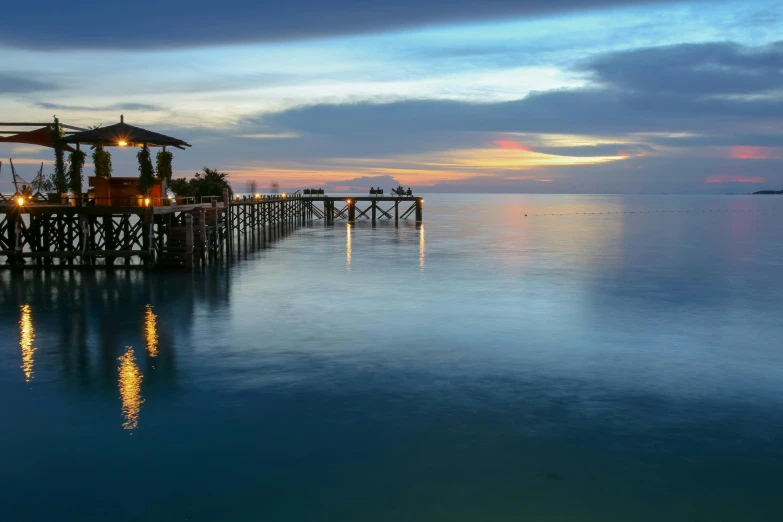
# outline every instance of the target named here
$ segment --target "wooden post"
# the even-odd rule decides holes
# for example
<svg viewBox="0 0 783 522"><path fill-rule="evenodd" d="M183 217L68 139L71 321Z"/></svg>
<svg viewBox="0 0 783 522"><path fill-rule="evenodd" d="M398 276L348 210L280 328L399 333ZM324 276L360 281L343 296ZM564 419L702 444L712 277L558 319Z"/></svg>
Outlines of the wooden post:
<svg viewBox="0 0 783 522"><path fill-rule="evenodd" d="M14 252L9 260L9 264L13 265L20 264L24 261L21 256L22 250L22 234L21 219L22 221L21 209L14 209L7 215L8 222L7 224L9 236L9 246L12 246Z"/></svg>
<svg viewBox="0 0 783 522"><path fill-rule="evenodd" d="M199 242L201 246L200 254L203 259L205 252L207 249L206 223L205 222L206 218L205 213L202 207L199 211L199 223L198 228Z"/></svg>
<svg viewBox="0 0 783 522"><path fill-rule="evenodd" d="M376 222L376 218L377 200L373 199L371 203L371 209L372 225L375 226Z"/></svg>
<svg viewBox="0 0 783 522"><path fill-rule="evenodd" d="M88 217L85 215L79 215L78 219L79 227L79 242L76 244L80 247L79 250L81 254L80 259L80 264L85 265L89 264L89 259L84 255L89 248L90 242Z"/></svg>
<svg viewBox="0 0 783 522"><path fill-rule="evenodd" d="M228 189L224 189L223 193L224 213L224 220L226 228L226 234L225 236L227 244L227 251L231 253L232 247L232 227L231 204L229 193Z"/></svg>
<svg viewBox="0 0 783 522"><path fill-rule="evenodd" d="M45 215L43 219L42 231L43 235L43 248L47 253L50 249L51 240L50 239L51 235L50 225L51 219L49 215ZM52 265L53 259L47 256L44 260L44 265Z"/></svg>
<svg viewBox="0 0 783 522"><path fill-rule="evenodd" d="M422 222L423 214L423 198L417 198L416 203L416 220L417 224Z"/></svg>
<svg viewBox="0 0 783 522"><path fill-rule="evenodd" d="M188 267L191 267L193 263L194 229L193 224L193 217L191 213L187 213L185 217L185 262Z"/></svg>
<svg viewBox="0 0 783 522"><path fill-rule="evenodd" d="M398 210L399 202L395 200L394 208L395 212L395 226L398 226L399 220L399 212Z"/></svg>
<svg viewBox="0 0 783 522"><path fill-rule="evenodd" d="M349 223L353 224L355 221L355 201L351 200L348 204L348 219Z"/></svg>
<svg viewBox="0 0 783 522"><path fill-rule="evenodd" d="M105 240L105 244L104 249L107 253L116 249L114 238L114 223L111 215L103 216L103 225ZM114 265L115 257L106 255L106 265Z"/></svg>

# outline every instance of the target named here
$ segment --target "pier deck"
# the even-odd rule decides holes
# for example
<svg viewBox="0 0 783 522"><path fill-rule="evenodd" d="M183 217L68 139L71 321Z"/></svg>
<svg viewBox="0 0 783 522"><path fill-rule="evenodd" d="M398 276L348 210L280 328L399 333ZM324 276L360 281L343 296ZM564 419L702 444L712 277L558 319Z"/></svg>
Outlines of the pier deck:
<svg viewBox="0 0 783 522"><path fill-rule="evenodd" d="M30 203L21 205L11 202L0 204L0 266L18 268L140 266L174 266L185 267L230 255L237 243L261 245L274 240L307 223L319 220L330 226L337 220L369 220L373 225L379 220L401 221L413 217L421 223L423 215L423 197L366 196L329 196L323 195L246 197L230 200L225 193L223 200L200 204L152 206L79 206L44 203Z"/></svg>

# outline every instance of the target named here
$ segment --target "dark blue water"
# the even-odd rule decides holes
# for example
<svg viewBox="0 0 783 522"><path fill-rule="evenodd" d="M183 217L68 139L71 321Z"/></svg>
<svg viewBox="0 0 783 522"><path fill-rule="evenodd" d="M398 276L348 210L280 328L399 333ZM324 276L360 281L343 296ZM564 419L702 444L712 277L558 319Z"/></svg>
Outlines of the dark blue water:
<svg viewBox="0 0 783 522"><path fill-rule="evenodd" d="M248 253L230 266L192 273L98 272L0 272L0 519L4 521L677 521L783 521L783 197L587 196L433 196L425 198L425 227L357 224L306 228L264 250Z"/></svg>

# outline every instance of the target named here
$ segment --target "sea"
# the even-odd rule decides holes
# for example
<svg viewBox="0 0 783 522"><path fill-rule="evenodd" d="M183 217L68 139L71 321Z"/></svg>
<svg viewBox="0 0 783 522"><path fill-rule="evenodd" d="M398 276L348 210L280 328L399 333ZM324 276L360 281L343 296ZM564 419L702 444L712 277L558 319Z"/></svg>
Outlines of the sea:
<svg viewBox="0 0 783 522"><path fill-rule="evenodd" d="M232 260L186 272L0 270L0 522L176 521L493 522L778 522L783 520L783 196L573 195L425 195L423 222L312 223L263 248L241 247Z"/></svg>

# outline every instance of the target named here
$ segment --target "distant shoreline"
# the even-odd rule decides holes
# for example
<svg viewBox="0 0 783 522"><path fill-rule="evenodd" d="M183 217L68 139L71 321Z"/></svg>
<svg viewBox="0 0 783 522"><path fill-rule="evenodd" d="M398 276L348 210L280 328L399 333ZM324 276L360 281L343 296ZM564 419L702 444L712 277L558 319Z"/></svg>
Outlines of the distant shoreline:
<svg viewBox="0 0 783 522"><path fill-rule="evenodd" d="M753 195L783 195L783 190L778 191L770 190L761 190L763 191L758 191L753 193Z"/></svg>

